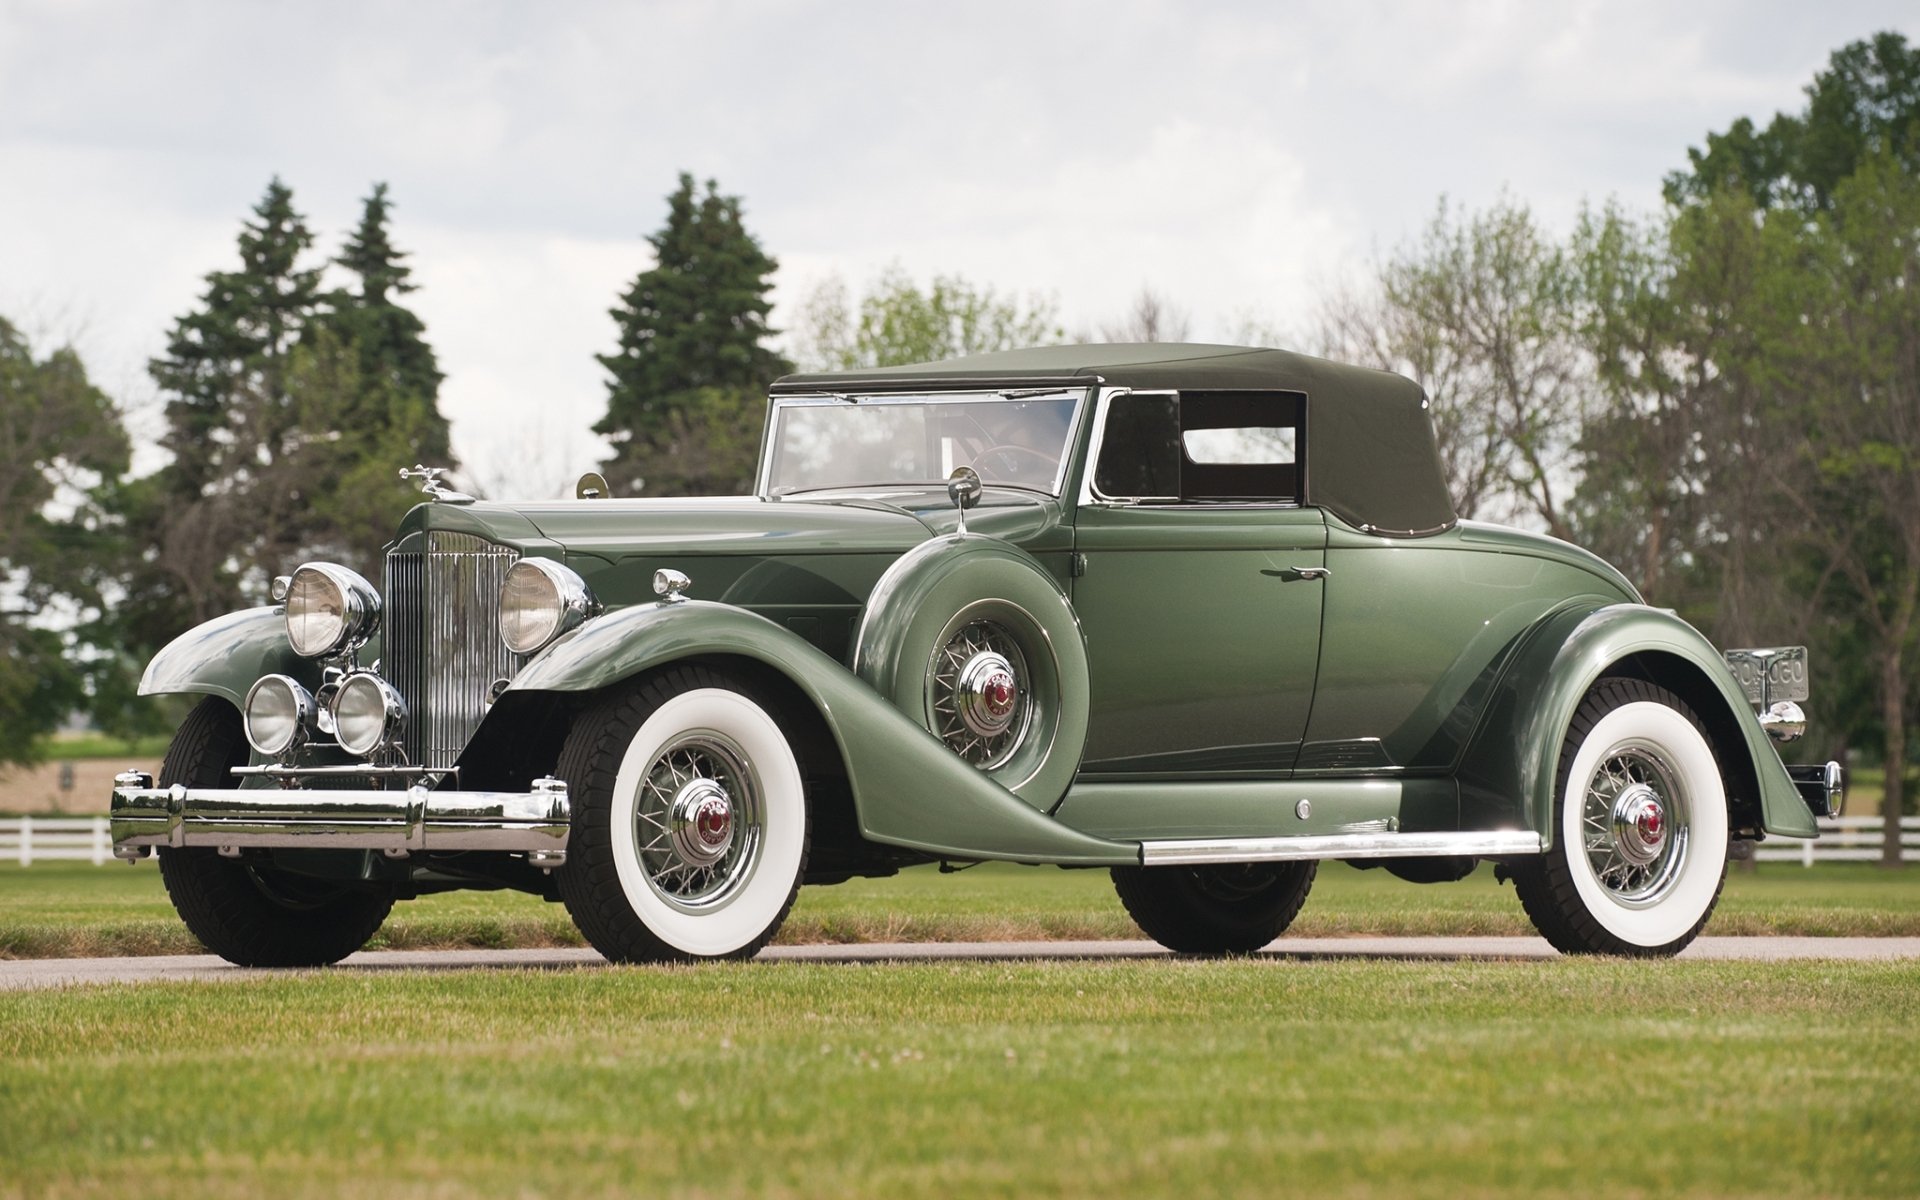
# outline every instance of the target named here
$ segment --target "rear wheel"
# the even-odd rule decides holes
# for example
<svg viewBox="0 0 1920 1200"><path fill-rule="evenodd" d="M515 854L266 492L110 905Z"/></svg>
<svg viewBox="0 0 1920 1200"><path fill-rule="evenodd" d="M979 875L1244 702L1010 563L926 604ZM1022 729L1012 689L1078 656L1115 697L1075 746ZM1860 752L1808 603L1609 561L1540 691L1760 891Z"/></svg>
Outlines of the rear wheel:
<svg viewBox="0 0 1920 1200"><path fill-rule="evenodd" d="M575 806L567 863L555 873L560 893L583 936L609 960L624 962L750 957L772 938L792 906L805 865L810 830L798 758L772 712L738 683L707 669L679 666L624 689L576 721L559 762Z"/></svg>
<svg viewBox="0 0 1920 1200"><path fill-rule="evenodd" d="M1130 916L1152 939L1177 952L1196 954L1247 954L1261 949L1283 933L1302 908L1317 872L1317 862L1114 868L1111 872L1117 893Z"/></svg>
<svg viewBox="0 0 1920 1200"><path fill-rule="evenodd" d="M1672 692L1641 680L1603 679L1577 709L1563 744L1555 796L1553 847L1543 855L1517 863L1511 870L1522 905L1542 935L1564 953L1670 957L1692 942L1712 914L1724 882L1729 842L1728 808L1720 768L1712 748L1691 709Z"/></svg>
<svg viewBox="0 0 1920 1200"><path fill-rule="evenodd" d="M384 891L346 887L278 870L265 861L221 857L214 849L160 847L157 852L161 876L173 904L190 931L212 952L237 965L255 967L319 966L336 962L364 946L392 910L393 896ZM217 787L232 785L231 767L246 763L248 754L238 711L222 699L208 698L193 709L173 738L161 768L160 786Z"/></svg>

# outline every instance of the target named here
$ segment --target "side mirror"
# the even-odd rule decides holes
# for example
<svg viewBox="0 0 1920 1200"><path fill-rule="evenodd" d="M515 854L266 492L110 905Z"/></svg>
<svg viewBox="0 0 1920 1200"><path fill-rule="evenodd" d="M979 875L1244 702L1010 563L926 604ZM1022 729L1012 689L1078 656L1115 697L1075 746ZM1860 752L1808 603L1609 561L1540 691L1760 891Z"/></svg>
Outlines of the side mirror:
<svg viewBox="0 0 1920 1200"><path fill-rule="evenodd" d="M948 497L960 514L957 532L962 535L966 534L965 521L965 512L977 504L983 491L983 483L977 472L971 466L959 466L950 474L947 486Z"/></svg>
<svg viewBox="0 0 1920 1200"><path fill-rule="evenodd" d="M604 499L610 497L610 490L603 476L596 472L587 472L580 477L576 484L576 499Z"/></svg>

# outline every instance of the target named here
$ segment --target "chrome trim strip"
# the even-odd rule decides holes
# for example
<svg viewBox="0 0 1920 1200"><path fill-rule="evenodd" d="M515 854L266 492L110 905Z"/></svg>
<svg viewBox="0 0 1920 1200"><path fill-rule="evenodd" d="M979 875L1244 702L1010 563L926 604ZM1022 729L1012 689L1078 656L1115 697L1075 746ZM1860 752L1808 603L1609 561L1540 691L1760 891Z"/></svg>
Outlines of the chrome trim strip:
<svg viewBox="0 0 1920 1200"><path fill-rule="evenodd" d="M1395 832L1260 838L1181 839L1142 842L1142 864L1148 866L1189 864L1294 861L1329 859L1467 856L1492 857L1543 853L1543 839L1536 832L1521 830L1411 833Z"/></svg>
<svg viewBox="0 0 1920 1200"><path fill-rule="evenodd" d="M110 826L116 853L135 847L295 847L337 849L380 849L396 856L418 851L481 851L525 853L535 865L549 867L564 864L571 814L566 785L557 779L536 780L530 792L434 791L419 783L402 790L237 789L154 787L150 777L131 772L116 778L110 805Z"/></svg>

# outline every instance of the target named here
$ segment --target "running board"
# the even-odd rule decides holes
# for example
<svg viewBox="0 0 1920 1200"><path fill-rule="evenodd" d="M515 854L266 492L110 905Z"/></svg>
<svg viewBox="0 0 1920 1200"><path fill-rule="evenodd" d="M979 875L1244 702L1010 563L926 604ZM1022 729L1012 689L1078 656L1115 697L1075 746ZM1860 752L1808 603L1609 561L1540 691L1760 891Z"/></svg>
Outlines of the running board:
<svg viewBox="0 0 1920 1200"><path fill-rule="evenodd" d="M1421 833L1387 832L1286 837L1175 839L1142 842L1142 865L1152 866L1317 860L1468 856L1473 857L1498 857L1540 854L1544 849L1540 834L1522 829L1484 832L1443 832Z"/></svg>

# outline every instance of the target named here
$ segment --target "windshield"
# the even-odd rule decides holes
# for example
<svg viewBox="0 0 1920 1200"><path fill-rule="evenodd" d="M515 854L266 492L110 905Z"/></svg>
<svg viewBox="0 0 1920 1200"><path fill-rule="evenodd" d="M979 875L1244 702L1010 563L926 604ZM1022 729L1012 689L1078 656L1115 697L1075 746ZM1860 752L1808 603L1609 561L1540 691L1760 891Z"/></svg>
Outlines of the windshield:
<svg viewBox="0 0 1920 1200"><path fill-rule="evenodd" d="M821 489L943 483L956 467L972 466L987 484L1017 487L1057 495L1080 392L1020 398L975 393L952 396L863 397L853 400L808 399L777 404L770 436L770 459L765 487L771 497Z"/></svg>

